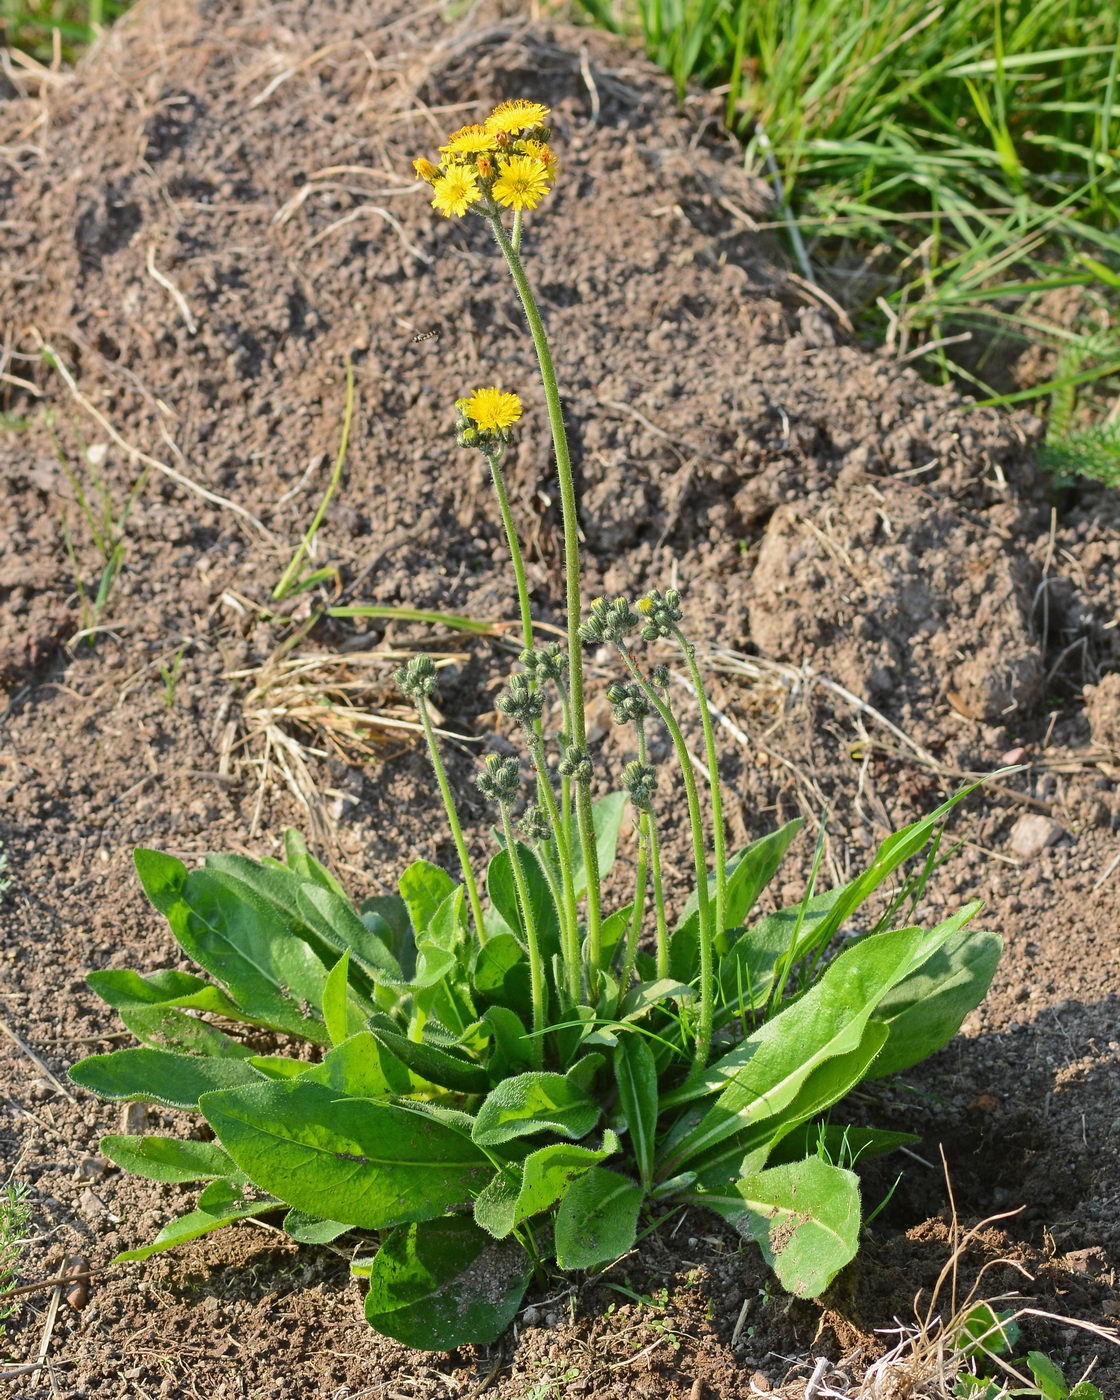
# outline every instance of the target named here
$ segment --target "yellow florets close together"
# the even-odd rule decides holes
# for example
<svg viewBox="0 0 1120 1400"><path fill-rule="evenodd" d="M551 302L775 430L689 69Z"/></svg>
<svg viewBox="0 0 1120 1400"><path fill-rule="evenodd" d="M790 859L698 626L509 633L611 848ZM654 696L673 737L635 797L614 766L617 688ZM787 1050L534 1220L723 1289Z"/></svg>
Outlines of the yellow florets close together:
<svg viewBox="0 0 1120 1400"><path fill-rule="evenodd" d="M441 153L448 155L464 154L468 155L497 149L498 142L496 133L479 124L464 126L450 136L447 143L440 147Z"/></svg>
<svg viewBox="0 0 1120 1400"><path fill-rule="evenodd" d="M501 204L517 210L534 208L549 191L548 177L539 159L535 157L521 155L499 160L499 175L492 187L492 196Z"/></svg>
<svg viewBox="0 0 1120 1400"><path fill-rule="evenodd" d="M433 183L434 198L431 205L447 217L453 216L462 217L470 204L482 199L482 193L478 186L475 172L469 168L453 166Z"/></svg>
<svg viewBox="0 0 1120 1400"><path fill-rule="evenodd" d="M530 102L522 99L511 99L501 104L487 117L485 125L493 132L502 132L508 135L515 135L542 125L550 113L550 109L542 104Z"/></svg>
<svg viewBox="0 0 1120 1400"><path fill-rule="evenodd" d="M543 124L550 110L546 105L513 98L499 105L482 123L467 124L452 133L440 148L441 161L438 166L420 156L412 162L416 175L433 186L432 206L447 217L462 217L471 206L493 220L502 206L518 211L535 209L558 177L557 159L545 140L549 133Z"/></svg>
<svg viewBox="0 0 1120 1400"><path fill-rule="evenodd" d="M469 399L457 401L456 405L482 432L495 432L509 427L521 417L522 411L521 401L516 393L504 392L495 387L476 389Z"/></svg>

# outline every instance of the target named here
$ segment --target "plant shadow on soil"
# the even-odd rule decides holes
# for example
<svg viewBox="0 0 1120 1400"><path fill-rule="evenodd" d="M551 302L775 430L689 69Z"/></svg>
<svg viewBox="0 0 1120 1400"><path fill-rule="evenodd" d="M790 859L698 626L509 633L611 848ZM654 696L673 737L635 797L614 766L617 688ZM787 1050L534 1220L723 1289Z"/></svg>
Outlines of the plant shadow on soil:
<svg viewBox="0 0 1120 1400"><path fill-rule="evenodd" d="M934 878L922 918L979 895L1007 950L991 994L953 1045L898 1086L876 1086L851 1107L871 1123L920 1131L926 1165L894 1157L867 1166L869 1203L905 1173L855 1265L820 1304L790 1303L759 1259L716 1221L692 1214L664 1225L608 1276L648 1302L591 1282L532 1294L514 1332L496 1348L437 1357L411 1353L370 1333L340 1255L295 1247L249 1224L95 1280L84 1312L61 1309L49 1344L61 1396L290 1399L342 1395L544 1394L741 1397L824 1354L861 1369L945 1263L951 1232L937 1143L945 1143L962 1226L1025 1203L1027 1212L983 1231L963 1275L1006 1253L1035 1275L995 1274L1042 1306L1105 1323L1120 1316L1120 1095L1116 1027L1120 874L1106 879L1120 827L1120 508L1105 492L1073 491L1056 516L1030 454L1038 423L979 410L855 345L785 269L781 248L751 229L770 209L701 100L678 112L667 80L601 34L534 26L490 3L458 22L369 0L255 6L148 0L65 80L0 96L3 297L13 325L38 327L121 435L262 519L266 534L156 472L128 521L125 558L95 647L65 645L81 624L61 519L66 516L87 594L103 564L81 526L56 438L74 471L94 445L120 494L136 466L45 367L29 335L14 366L42 398L5 386L0 408L26 419L25 431L0 431L0 663L4 838L13 885L0 905L0 1016L60 1079L78 1056L126 1042L83 980L91 968L175 966L179 956L136 884L130 848L153 844L194 862L214 848L269 855L285 825L307 828L309 814L280 783L259 794L252 751L220 758L247 696L230 671L259 668L287 635L257 612L314 509L337 440L344 354L353 355L359 402L346 478L321 534L322 551L369 600L504 619L514 615L500 532L482 475L454 457L446 409L467 387L529 380L524 333L480 228L437 220L409 180L409 159L433 144L425 106L472 114L518 92L552 103L566 166L553 203L526 235L578 447L589 595L682 583L690 632L711 658L714 700L736 727L719 733L735 845L801 814L810 825L774 885L776 903L800 897L821 812L830 808L829 878L845 879L889 831L932 807L966 772L992 771L1018 750L1027 770L964 803L950 835L965 842ZM189 1206L189 1196L107 1170L97 1139L123 1128L119 1109L60 1092L0 1036L0 1150L11 1172L32 1184L37 1232L23 1277L46 1277L75 1252L101 1266ZM453 863L422 756L413 751L380 764L312 760L329 818L329 858L355 896L384 891L415 856ZM488 820L472 789L478 743L508 743L490 686L514 654L496 641L450 642L467 657L440 694L446 725L470 738L449 756L474 853L489 854ZM527 388L524 433L510 456L510 486L540 617L555 625L561 558L541 399ZM1116 1354L1058 1325L1032 1324L1026 1343L1084 1359L1099 1351L1101 1390L1120 1395ZM588 666L607 783L626 759L601 696L611 668L593 655ZM20 1360L37 1355L49 1295L32 1297L4 1343ZM430 632L377 623L361 646L433 645ZM666 853L685 871L687 834L666 801ZM337 624L307 641L330 652L356 645L357 629ZM172 709L158 668L186 646ZM192 334L148 259L181 291L197 327ZM16 1381L19 1400L54 1400L50 1380ZM147 1131L188 1129L188 1117L151 1111ZM1032 846L1024 816L1050 823Z"/></svg>

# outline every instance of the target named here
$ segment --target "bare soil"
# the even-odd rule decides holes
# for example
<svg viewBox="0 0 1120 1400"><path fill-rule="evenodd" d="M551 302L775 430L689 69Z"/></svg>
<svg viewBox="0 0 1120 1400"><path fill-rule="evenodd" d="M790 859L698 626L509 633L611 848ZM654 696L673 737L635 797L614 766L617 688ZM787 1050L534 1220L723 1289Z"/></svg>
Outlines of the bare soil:
<svg viewBox="0 0 1120 1400"><path fill-rule="evenodd" d="M736 1397L785 1386L800 1396L817 1355L858 1377L948 1257L952 1214L938 1153L945 1150L961 1226L1022 1207L978 1235L963 1268L991 1293L1017 1287L1032 1306L1105 1324L1120 1316L1120 1058L1118 973L1120 704L1117 499L1087 489L1053 501L1030 456L1037 422L980 409L858 345L755 225L769 209L703 100L678 110L668 83L631 52L591 31L530 23L491 4L449 21L436 6L339 1L146 0L70 75L13 71L0 93L0 640L2 819L10 882L0 912L0 1142L6 1177L31 1183L34 1233L20 1276L45 1279L78 1254L99 1269L186 1206L179 1191L123 1177L97 1151L122 1114L64 1086L70 1062L128 1040L83 979L95 967L174 965L179 954L133 878L130 849L275 851L284 825L308 829L357 896L388 888L410 858L453 859L423 761L405 742L369 762L338 753L308 759L319 802L310 814L244 731L252 677L293 631L261 620L270 591L322 493L341 425L344 356L354 359L358 406L344 484L317 544L316 563L337 563L346 599L514 619L499 518L476 462L453 448L449 403L480 383L517 387L528 407L509 477L540 618L555 623L563 579L545 420L514 295L479 222L440 220L411 180L410 158L507 95L551 103L563 180L526 232L526 255L555 347L580 476L589 593L678 583L714 678L734 837L745 842L799 812L810 820L775 896L798 894L826 806L831 876L843 879L889 830L927 810L966 774L1025 764L969 799L952 828L961 845L933 882L925 913L980 894L1007 950L990 997L946 1052L854 1107L875 1122L922 1132L918 1156L878 1163L865 1178L869 1206L904 1174L858 1260L815 1305L772 1293L762 1263L711 1218L674 1219L604 1277L538 1292L496 1348L427 1356L372 1335L344 1257L245 1223L167 1255L94 1275L85 1308L62 1307L48 1331L50 1291L24 1298L0 1354L52 1366L10 1381L16 1397L556 1396ZM477 851L489 840L470 776L482 741L505 741L491 695L512 654L508 628L478 641L399 624L335 623L299 641L296 655L444 644L461 654L440 695L457 793ZM118 513L146 458L155 462L123 531L123 564L94 631L79 638L104 566L78 498L105 480ZM1120 1397L1120 1351L1065 1325L1029 1320L1023 1337L1077 1374L1093 1359L1105 1396ZM388 664L353 662L380 705ZM604 784L626 755L607 734ZM606 658L592 658L593 692L611 677ZM175 1115L140 1115L156 1131Z"/></svg>

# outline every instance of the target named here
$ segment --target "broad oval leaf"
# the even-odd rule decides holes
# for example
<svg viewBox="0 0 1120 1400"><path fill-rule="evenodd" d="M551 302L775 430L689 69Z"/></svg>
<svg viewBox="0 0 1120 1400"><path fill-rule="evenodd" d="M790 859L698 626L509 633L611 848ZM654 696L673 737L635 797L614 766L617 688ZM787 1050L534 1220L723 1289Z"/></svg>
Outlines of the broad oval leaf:
<svg viewBox="0 0 1120 1400"><path fill-rule="evenodd" d="M247 1020L243 1010L220 988L192 974L173 969L162 970L144 976L132 970L120 969L108 969L91 972L87 977L87 983L102 999L117 1010L133 1007L155 1008L164 1007L190 1008L221 1014L237 1020Z"/></svg>
<svg viewBox="0 0 1120 1400"><path fill-rule="evenodd" d="M328 1087L300 1079L262 1083L237 1090L206 1095L200 1109L239 1168L258 1185L306 1213L371 1230L432 1217L469 1203L488 1181L493 1170L487 1158L464 1132L432 1117L400 1106L359 1099L345 1099Z"/></svg>
<svg viewBox="0 0 1120 1400"><path fill-rule="evenodd" d="M370 1021L369 1031L401 1062L423 1080L461 1093L474 1094L485 1093L490 1085L489 1077L481 1065L425 1042L417 1042L401 1034L386 1018L376 1017Z"/></svg>
<svg viewBox="0 0 1120 1400"><path fill-rule="evenodd" d="M517 849L529 895L542 956L546 961L560 951L560 920L549 883L536 855L530 848L518 842ZM487 891L493 906L509 929L524 941L525 933L509 852L503 846L491 860L486 874Z"/></svg>
<svg viewBox="0 0 1120 1400"><path fill-rule="evenodd" d="M392 1232L373 1260L365 1306L367 1320L375 1330L414 1348L445 1350L467 1344L482 1345L494 1342L511 1322L527 1288L532 1270L531 1260L519 1246L496 1242L466 1217L452 1217L414 1224Z"/></svg>
<svg viewBox="0 0 1120 1400"><path fill-rule="evenodd" d="M120 1009L121 1018L126 1027L144 1044L178 1053L217 1058L247 1059L254 1054L252 1048L234 1039L207 1022L170 1006L133 1006Z"/></svg>
<svg viewBox="0 0 1120 1400"><path fill-rule="evenodd" d="M373 1099L395 1094L406 1095L417 1086L409 1069L394 1054L369 1031L359 1031L326 1054L320 1063L311 1067L302 1064L298 1073L300 1078L332 1088L341 1096ZM269 1076L274 1078L295 1077L279 1073Z"/></svg>
<svg viewBox="0 0 1120 1400"><path fill-rule="evenodd" d="M323 1219L293 1208L288 1211L284 1218L283 1227L286 1234L298 1243L317 1245L329 1244L352 1228L337 1221Z"/></svg>
<svg viewBox="0 0 1120 1400"><path fill-rule="evenodd" d="M815 1155L799 1162L779 1166L741 1178L738 1187L747 1211L748 1227L786 1290L802 1298L817 1298L857 1252L860 1223L859 1181L853 1172L830 1165Z"/></svg>
<svg viewBox="0 0 1120 1400"><path fill-rule="evenodd" d="M146 1102L186 1109L196 1108L200 1097L211 1091L260 1082L260 1075L246 1060L227 1058L220 1059L181 1054L147 1047L137 1047L85 1058L70 1069L69 1076L73 1082L109 1100Z"/></svg>
<svg viewBox="0 0 1120 1400"><path fill-rule="evenodd" d="M406 868L398 880L398 887L416 937L425 933L440 907L455 888L455 882L443 869L426 860L419 859Z"/></svg>
<svg viewBox="0 0 1120 1400"><path fill-rule="evenodd" d="M549 1131L576 1140L590 1132L599 1118L600 1108L587 1092L569 1076L545 1071L532 1071L504 1080L492 1090L478 1110L472 1135L477 1144L494 1146L518 1137Z"/></svg>
<svg viewBox="0 0 1120 1400"><path fill-rule="evenodd" d="M596 852L600 878L604 878L615 863L618 839L629 798L625 792L616 792L592 802L592 821L595 838ZM581 843L575 841L572 853L573 879L577 899L586 893L586 873L583 860Z"/></svg>
<svg viewBox="0 0 1120 1400"><path fill-rule="evenodd" d="M586 1269L615 1260L632 1247L636 1239L638 1215L643 1195L642 1187L631 1179L604 1167L595 1166L570 1184L561 1202L555 1219L555 1241L557 1262L561 1269Z"/></svg>

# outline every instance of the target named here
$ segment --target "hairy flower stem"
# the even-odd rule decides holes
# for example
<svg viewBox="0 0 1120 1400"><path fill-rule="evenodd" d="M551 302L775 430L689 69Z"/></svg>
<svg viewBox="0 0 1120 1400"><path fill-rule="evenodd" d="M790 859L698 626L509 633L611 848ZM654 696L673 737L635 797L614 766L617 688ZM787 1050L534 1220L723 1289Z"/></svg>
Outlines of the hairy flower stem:
<svg viewBox="0 0 1120 1400"><path fill-rule="evenodd" d="M544 1033L546 1018L544 973L535 918L526 880L512 826L509 803L501 802L500 809L502 827L521 911L529 954L533 1031L532 1061L534 1069L540 1069L543 1063Z"/></svg>
<svg viewBox="0 0 1120 1400"><path fill-rule="evenodd" d="M703 729L710 786L713 824L713 855L716 879L715 918L714 941L716 951L723 957L729 950L726 926L726 906L727 880L725 838L720 780L712 720L701 673L695 659L695 649L678 626L674 625L672 631L682 650L697 698Z"/></svg>
<svg viewBox="0 0 1120 1400"><path fill-rule="evenodd" d="M509 268L524 309L538 359L553 440L562 509L565 559L570 717L569 743L585 749L586 734L581 645L578 631L582 606L578 521L575 489L560 397L545 329L517 251L511 242L497 212L487 215L495 238ZM587 923L590 957L589 980L592 998L596 997L601 967L601 907L600 880L589 790L586 784L578 784L576 795L576 812L587 883Z"/></svg>
<svg viewBox="0 0 1120 1400"><path fill-rule="evenodd" d="M669 941L656 816L652 810L648 814L648 829L646 833L649 844L649 857L653 884L655 913L657 974L659 978L669 977ZM641 763L648 764L648 753L644 725L638 724L638 758Z"/></svg>
<svg viewBox="0 0 1120 1400"><path fill-rule="evenodd" d="M532 648L534 639L529 594L522 555L511 512L500 463L504 455L504 447L500 447L493 455L486 453L507 539L515 576L524 644L525 648Z"/></svg>
<svg viewBox="0 0 1120 1400"><path fill-rule="evenodd" d="M439 751L426 699L422 694L416 700L431 760L444 803L448 820L458 855L479 944L484 945L488 940L478 891L454 801Z"/></svg>
<svg viewBox="0 0 1120 1400"><path fill-rule="evenodd" d="M701 812L695 780L685 740L671 709L644 677L630 652L623 649L622 654L630 671L666 727L674 745L681 770L689 812L697 886L700 965L700 1010L695 1045L695 1060L698 1065L706 1064L710 1050L713 1026L715 989L712 923Z"/></svg>
<svg viewBox="0 0 1120 1400"><path fill-rule="evenodd" d="M547 762L542 736L534 731L528 736L531 752L538 776L538 788L553 831L559 863L562 900L557 900L557 906L562 915L563 959L568 995L573 1006L579 1002L582 989L577 902L575 893L571 853L561 816L548 775Z"/></svg>

